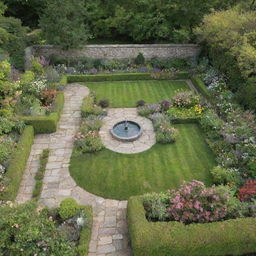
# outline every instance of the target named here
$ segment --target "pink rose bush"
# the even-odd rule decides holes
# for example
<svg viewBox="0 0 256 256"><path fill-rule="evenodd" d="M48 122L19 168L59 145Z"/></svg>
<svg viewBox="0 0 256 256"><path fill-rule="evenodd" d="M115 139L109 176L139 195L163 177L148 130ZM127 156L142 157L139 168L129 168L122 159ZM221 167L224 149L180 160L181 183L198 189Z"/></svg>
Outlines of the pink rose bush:
<svg viewBox="0 0 256 256"><path fill-rule="evenodd" d="M171 219L177 221L187 224L194 222L199 223L204 223L217 221L223 219L227 215L228 211L227 206L229 195L219 192L214 186L209 188L205 187L204 183L194 180L187 183L184 182L178 190L170 190L170 205L167 210Z"/></svg>

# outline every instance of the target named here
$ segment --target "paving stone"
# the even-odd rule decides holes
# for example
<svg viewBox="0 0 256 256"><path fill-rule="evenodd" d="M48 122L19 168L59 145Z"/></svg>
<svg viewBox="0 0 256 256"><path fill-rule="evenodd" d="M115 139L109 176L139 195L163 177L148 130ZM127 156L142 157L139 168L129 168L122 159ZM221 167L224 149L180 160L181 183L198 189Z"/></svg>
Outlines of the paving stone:
<svg viewBox="0 0 256 256"><path fill-rule="evenodd" d="M98 244L98 245L102 245L111 244L112 242L112 236L102 236L104 237L99 237Z"/></svg>
<svg viewBox="0 0 256 256"><path fill-rule="evenodd" d="M97 253L108 253L115 252L116 249L115 248L112 244L110 245L106 245L98 246Z"/></svg>
<svg viewBox="0 0 256 256"><path fill-rule="evenodd" d="M105 217L104 226L104 227L108 228L106 227L115 227L117 223L116 222L116 217L115 216L113 217Z"/></svg>

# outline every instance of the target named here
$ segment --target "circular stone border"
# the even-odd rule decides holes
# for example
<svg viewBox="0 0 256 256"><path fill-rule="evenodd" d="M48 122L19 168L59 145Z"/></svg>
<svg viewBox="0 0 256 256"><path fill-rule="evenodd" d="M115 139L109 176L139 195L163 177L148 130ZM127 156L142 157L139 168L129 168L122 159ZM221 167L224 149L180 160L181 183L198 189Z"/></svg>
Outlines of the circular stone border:
<svg viewBox="0 0 256 256"><path fill-rule="evenodd" d="M137 108L108 108L108 114L103 120L104 123L99 132L102 142L105 147L115 152L126 154L133 154L142 152L147 150L151 148L156 142L154 130L152 122L148 119L140 116L137 113ZM110 132L114 125L124 120L128 120L137 123L142 128L143 132L137 140L133 141L121 141L113 138Z"/></svg>
<svg viewBox="0 0 256 256"><path fill-rule="evenodd" d="M136 122L129 120L124 120L120 122L117 122L110 130L110 132L113 138L123 142L132 142L138 139L142 134L143 130L141 126ZM138 126L140 130L139 130L138 134L135 135L130 137L125 137L117 136L119 135L115 134L114 129L116 126L124 122L129 122L134 124Z"/></svg>

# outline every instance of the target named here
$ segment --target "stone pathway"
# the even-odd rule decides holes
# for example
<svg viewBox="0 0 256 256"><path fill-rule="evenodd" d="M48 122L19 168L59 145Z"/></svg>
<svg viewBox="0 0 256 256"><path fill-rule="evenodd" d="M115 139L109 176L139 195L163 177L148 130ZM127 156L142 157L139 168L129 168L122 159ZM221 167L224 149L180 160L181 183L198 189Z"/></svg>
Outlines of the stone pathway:
<svg viewBox="0 0 256 256"><path fill-rule="evenodd" d="M43 182L43 187L40 200L41 204L51 207L57 206L63 198L71 197L81 204L86 205L91 205L93 208L93 221L92 236L89 249L89 256L131 256L131 250L129 245L127 223L126 219L127 201L122 201L106 199L96 196L78 187L70 175L68 169L74 141L74 137L79 128L80 122L80 108L83 98L88 95L89 91L87 87L77 84L69 84L64 91L65 99L65 103L62 115L58 125L57 133L36 136L23 178L23 179L16 201L22 203L31 199L34 182L34 176L39 166L39 157L45 147L50 149L49 157Z"/></svg>
<svg viewBox="0 0 256 256"><path fill-rule="evenodd" d="M139 153L147 150L151 148L156 142L154 130L152 123L149 119L142 117L137 114L137 108L108 108L108 115L104 119L104 124L100 131L101 140L105 147L113 151L121 153L130 154ZM114 139L110 133L110 129L117 123L124 120L127 120L136 122L140 125L143 131L141 136L136 140L132 142L122 142Z"/></svg>

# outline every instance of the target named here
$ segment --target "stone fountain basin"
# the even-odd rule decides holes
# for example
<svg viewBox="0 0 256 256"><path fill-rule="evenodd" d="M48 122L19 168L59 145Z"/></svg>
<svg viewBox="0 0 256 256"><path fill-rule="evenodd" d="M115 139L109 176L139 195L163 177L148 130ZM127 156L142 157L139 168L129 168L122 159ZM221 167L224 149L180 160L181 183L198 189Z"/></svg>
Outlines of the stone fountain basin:
<svg viewBox="0 0 256 256"><path fill-rule="evenodd" d="M112 136L112 137L120 141L127 142L131 142L137 140L142 134L142 130L141 126L137 123L133 121L132 121L124 120L126 121L122 121L115 124L111 130L110 128L110 132Z"/></svg>

